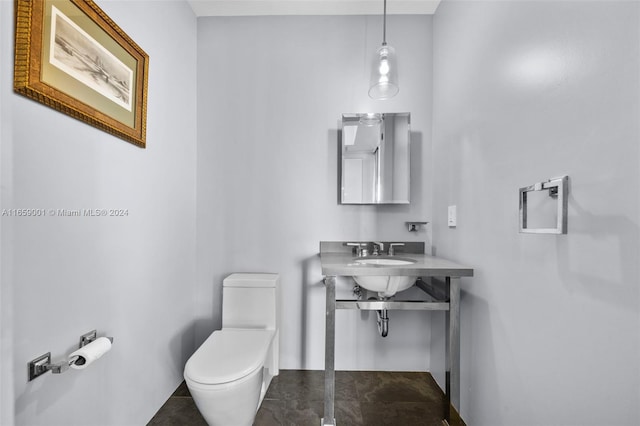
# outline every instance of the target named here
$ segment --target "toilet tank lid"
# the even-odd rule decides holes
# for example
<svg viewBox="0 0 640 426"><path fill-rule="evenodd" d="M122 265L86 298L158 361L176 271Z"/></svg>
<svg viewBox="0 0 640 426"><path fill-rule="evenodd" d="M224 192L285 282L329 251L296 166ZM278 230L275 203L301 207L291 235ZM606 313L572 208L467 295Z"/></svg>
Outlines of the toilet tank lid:
<svg viewBox="0 0 640 426"><path fill-rule="evenodd" d="M263 365L272 339L275 334L274 330L252 329L225 329L212 333L209 337L196 351L186 363L184 374L186 378L198 383L211 385L227 383L238 380L248 375Z"/></svg>
<svg viewBox="0 0 640 426"><path fill-rule="evenodd" d="M264 287L271 288L275 287L279 278L279 274L269 273L233 273L223 280L223 287Z"/></svg>

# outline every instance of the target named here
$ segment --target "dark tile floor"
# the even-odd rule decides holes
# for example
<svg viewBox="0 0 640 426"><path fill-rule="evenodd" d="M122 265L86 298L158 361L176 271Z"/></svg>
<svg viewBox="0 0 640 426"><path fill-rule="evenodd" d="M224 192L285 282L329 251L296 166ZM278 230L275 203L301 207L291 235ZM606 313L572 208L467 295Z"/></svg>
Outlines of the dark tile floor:
<svg viewBox="0 0 640 426"><path fill-rule="evenodd" d="M374 372L336 371L336 423L341 426L363 426L382 425L405 426L442 426L444 394L429 373L401 372ZM274 378L257 414L254 426L286 425L291 426L318 426L323 413L324 385L324 371L296 370L281 370L280 375ZM206 426L194 403L184 381L151 420L147 426ZM456 418L456 424L465 425Z"/></svg>

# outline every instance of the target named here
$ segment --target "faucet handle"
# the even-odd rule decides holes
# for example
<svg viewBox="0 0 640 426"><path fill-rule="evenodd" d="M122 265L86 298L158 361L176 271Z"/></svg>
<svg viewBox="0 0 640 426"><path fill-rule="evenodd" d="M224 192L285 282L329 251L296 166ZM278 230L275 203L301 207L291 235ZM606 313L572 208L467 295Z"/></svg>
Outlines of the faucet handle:
<svg viewBox="0 0 640 426"><path fill-rule="evenodd" d="M395 255L395 247L398 246L403 246L406 244L402 243L390 243L389 246L389 253L388 251L389 256L391 256Z"/></svg>
<svg viewBox="0 0 640 426"><path fill-rule="evenodd" d="M366 256L368 252L367 249L367 243L353 242L347 242L349 243L344 243L345 246L355 247L356 249L356 255L359 257Z"/></svg>

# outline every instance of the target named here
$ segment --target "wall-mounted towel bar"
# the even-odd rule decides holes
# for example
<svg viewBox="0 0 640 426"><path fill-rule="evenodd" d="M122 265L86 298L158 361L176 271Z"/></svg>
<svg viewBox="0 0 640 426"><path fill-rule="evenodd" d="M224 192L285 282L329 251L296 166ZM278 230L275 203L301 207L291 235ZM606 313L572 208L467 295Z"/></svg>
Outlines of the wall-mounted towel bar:
<svg viewBox="0 0 640 426"><path fill-rule="evenodd" d="M536 183L533 185L525 187L519 189L519 214L520 218L519 223L519 232L524 233L549 234L567 234L567 229L568 215L567 211L568 207L568 175L550 179L548 181ZM557 199L557 219L555 228L527 228L527 193L534 191L542 191L547 189L549 196Z"/></svg>

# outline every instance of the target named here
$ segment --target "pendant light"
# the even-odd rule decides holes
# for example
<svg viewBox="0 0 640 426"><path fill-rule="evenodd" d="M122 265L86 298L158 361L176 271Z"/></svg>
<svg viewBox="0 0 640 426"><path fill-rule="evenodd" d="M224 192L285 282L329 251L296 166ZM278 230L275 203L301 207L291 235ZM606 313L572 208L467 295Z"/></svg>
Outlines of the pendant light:
<svg viewBox="0 0 640 426"><path fill-rule="evenodd" d="M370 127L372 126L381 124L382 120L382 114L380 113L364 113L366 114L362 114L359 120L359 123L365 126Z"/></svg>
<svg viewBox="0 0 640 426"><path fill-rule="evenodd" d="M394 48L386 44L386 0L384 0L383 31L383 40L382 45L377 51L372 64L370 84L370 88L368 93L371 98L382 100L391 98L397 94L399 90L398 82L396 57Z"/></svg>

